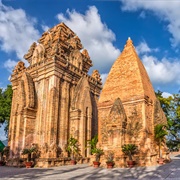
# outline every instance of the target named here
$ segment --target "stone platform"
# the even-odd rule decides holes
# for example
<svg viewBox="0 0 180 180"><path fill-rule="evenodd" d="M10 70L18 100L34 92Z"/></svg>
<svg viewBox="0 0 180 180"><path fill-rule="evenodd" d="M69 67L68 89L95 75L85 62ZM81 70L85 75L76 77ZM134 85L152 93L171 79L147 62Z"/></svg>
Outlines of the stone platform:
<svg viewBox="0 0 180 180"><path fill-rule="evenodd" d="M160 166L140 167L134 168L128 169L130 168L121 169L123 168L115 168L111 169L101 168L97 168L91 167L87 164L72 165L56 167L46 168L31 168L33 169L20 168L12 167L0 166L0 179L4 180L7 179L27 179L51 179L70 180L79 179L77 180L86 179L119 179L123 180L124 179L128 180L141 179L150 180L148 179L157 180L163 179L170 180L179 180L180 178L180 155L171 156L172 160L170 163Z"/></svg>

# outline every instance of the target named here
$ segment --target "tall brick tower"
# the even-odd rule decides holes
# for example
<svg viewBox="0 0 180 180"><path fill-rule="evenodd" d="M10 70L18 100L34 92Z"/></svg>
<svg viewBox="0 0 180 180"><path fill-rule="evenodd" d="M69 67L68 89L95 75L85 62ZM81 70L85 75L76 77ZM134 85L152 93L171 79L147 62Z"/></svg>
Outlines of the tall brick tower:
<svg viewBox="0 0 180 180"><path fill-rule="evenodd" d="M88 75L89 68L93 65L87 50L84 49L78 36L68 27L63 23L61 23L43 33L38 42L34 42L27 53L24 57L29 63L29 67L25 67L22 61L18 62L12 74L11 79L13 91L13 96L9 132L10 157L13 161L16 159L18 164L22 149L30 147L32 143L38 145L40 153L40 157L38 162L40 166L52 166L59 163L65 162L62 158L67 158L67 153L66 148L68 140L71 136L77 139L80 145L81 155L86 158L91 152L85 147L87 142L93 135L97 134L98 129L97 124L97 103L101 89L101 80L100 75L97 70L93 71L92 75Z"/></svg>
<svg viewBox="0 0 180 180"><path fill-rule="evenodd" d="M166 119L164 114L160 106L159 102L156 98L155 93L147 73L143 65L136 52L131 39L129 37L123 51L114 63L109 73L106 81L103 88L98 104L99 140L99 145L103 148L106 153L109 151L114 151L117 158L118 159L116 163L120 166L124 166L125 160L121 151L121 145L128 143L134 143L139 146L140 152L136 157L139 165L151 165L156 163L157 151L157 147L154 141L154 126L157 124L162 123L166 124Z"/></svg>

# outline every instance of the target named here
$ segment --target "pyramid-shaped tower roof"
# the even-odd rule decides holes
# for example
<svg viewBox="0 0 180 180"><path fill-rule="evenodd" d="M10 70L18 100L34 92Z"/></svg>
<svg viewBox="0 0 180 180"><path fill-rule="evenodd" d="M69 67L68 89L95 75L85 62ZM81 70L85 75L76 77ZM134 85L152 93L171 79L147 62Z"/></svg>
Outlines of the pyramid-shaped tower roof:
<svg viewBox="0 0 180 180"><path fill-rule="evenodd" d="M134 48L132 40L129 37L123 51L114 63L110 71L103 88L99 101L100 105L102 103L108 103L106 104L112 103L116 100L114 99L120 98L122 102L130 101L139 99L143 99L148 97L152 100L156 99L155 98L155 93L147 73L143 65Z"/></svg>

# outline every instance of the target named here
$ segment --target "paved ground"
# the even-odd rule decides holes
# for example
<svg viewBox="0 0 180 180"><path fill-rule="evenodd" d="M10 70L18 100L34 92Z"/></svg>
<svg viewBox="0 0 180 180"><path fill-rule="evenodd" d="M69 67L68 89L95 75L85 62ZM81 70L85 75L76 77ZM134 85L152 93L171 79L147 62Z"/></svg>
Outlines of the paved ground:
<svg viewBox="0 0 180 180"><path fill-rule="evenodd" d="M32 179L42 179L57 180L55 179L62 180L72 180L76 179L78 180L85 179L94 180L98 179L109 180L107 179L124 180L122 179L129 180L140 179L147 180L151 179L156 180L162 179L171 180L180 180L180 155L175 155L177 156L172 157L172 162L169 163L161 166L144 167L130 168L132 169L126 168L127 169L117 168L110 169L102 168L98 168L90 167L90 166L86 164L80 165L73 165L57 167L49 168L31 168L33 169L20 168L0 166L0 179L21 179L25 180Z"/></svg>

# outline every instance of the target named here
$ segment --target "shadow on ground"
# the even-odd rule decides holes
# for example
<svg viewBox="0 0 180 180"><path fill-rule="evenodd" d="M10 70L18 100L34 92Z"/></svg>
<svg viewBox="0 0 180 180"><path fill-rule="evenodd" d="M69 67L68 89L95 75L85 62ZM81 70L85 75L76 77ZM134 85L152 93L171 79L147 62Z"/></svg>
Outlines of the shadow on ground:
<svg viewBox="0 0 180 180"><path fill-rule="evenodd" d="M112 168L114 169L98 168L90 167L90 166L86 164L80 165L55 167L51 168L34 168L30 169L22 168L4 167L0 167L0 178L5 179L13 178L18 179L67 179L71 180L78 179L89 179L93 180L100 179L121 179L119 180L127 179L131 180L136 179L141 179L146 180L151 179L155 180L156 179L176 179L180 178L180 159L178 154L177 156L175 156L171 162L164 165L158 166L149 167L123 168Z"/></svg>
<svg viewBox="0 0 180 180"><path fill-rule="evenodd" d="M71 168L67 166L64 166L63 169L57 169L60 167L50 168L21 168L13 167L1 166L0 169L0 178L8 178L6 179L12 178L16 178L31 179L35 179L42 178L48 176L48 177L56 175L61 175L65 173L70 173L77 170L78 169L79 171L79 167L74 166L72 167L71 165ZM81 167L82 170L87 167Z"/></svg>

